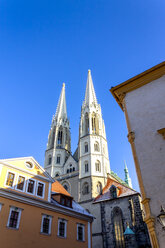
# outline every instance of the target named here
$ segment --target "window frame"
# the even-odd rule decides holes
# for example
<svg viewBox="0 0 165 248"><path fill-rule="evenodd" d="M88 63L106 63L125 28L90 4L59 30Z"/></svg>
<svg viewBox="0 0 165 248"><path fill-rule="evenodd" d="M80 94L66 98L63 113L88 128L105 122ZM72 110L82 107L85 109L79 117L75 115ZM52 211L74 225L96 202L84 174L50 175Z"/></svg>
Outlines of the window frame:
<svg viewBox="0 0 165 248"><path fill-rule="evenodd" d="M32 195L36 195L36 180L34 179L28 178L26 188L26 193ZM34 193L28 192L28 188L29 182L30 180L34 181L34 185L33 192Z"/></svg>
<svg viewBox="0 0 165 248"><path fill-rule="evenodd" d="M45 183L41 181L39 181L37 180L36 192L36 196L42 198L46 197L45 196ZM38 193L38 185L39 183L43 184L43 189L42 196L39 196Z"/></svg>
<svg viewBox="0 0 165 248"><path fill-rule="evenodd" d="M7 228L18 230L19 229L21 217L22 209L14 206L11 206L10 208L8 220L7 224ZM17 211L18 213L18 217L16 227L11 227L9 226L10 222L11 215L12 211Z"/></svg>
<svg viewBox="0 0 165 248"><path fill-rule="evenodd" d="M27 177L25 175L19 174L17 176L17 182L15 186L15 188L16 190L21 192L25 192L26 185ZM25 178L23 189L24 190L21 190L17 188L18 182L20 176Z"/></svg>
<svg viewBox="0 0 165 248"><path fill-rule="evenodd" d="M51 235L52 221L52 216L50 215L42 214L41 228L40 233L44 235ZM49 226L48 233L43 232L43 228L44 218L50 219L49 220Z"/></svg>
<svg viewBox="0 0 165 248"><path fill-rule="evenodd" d="M58 220L58 235L57 233L58 237L62 238L66 238L67 236L67 220L60 218ZM60 228L59 230L60 226L60 223L65 223L64 230L64 236L61 236L60 233Z"/></svg>
<svg viewBox="0 0 165 248"><path fill-rule="evenodd" d="M4 186L8 188L15 189L15 184L16 186L15 181L16 183L16 177L17 173L10 170L7 170L5 179ZM8 174L10 173L14 174L14 177L13 184L14 185L10 186L6 184L7 182Z"/></svg>
<svg viewBox="0 0 165 248"><path fill-rule="evenodd" d="M84 242L85 240L85 228L84 224L78 223L77 224L77 241ZM81 227L82 227L82 239L83 240L79 239L78 228Z"/></svg>

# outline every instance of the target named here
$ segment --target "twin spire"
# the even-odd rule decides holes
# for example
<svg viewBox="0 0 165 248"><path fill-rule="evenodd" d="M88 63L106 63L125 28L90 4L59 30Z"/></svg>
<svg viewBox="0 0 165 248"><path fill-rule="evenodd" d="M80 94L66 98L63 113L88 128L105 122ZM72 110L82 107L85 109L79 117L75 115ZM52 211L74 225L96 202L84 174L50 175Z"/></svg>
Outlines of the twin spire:
<svg viewBox="0 0 165 248"><path fill-rule="evenodd" d="M85 99L83 104L86 105L90 106L92 103L97 104L97 100L94 88L92 79L91 72L92 71L88 70L87 84L86 86Z"/></svg>
<svg viewBox="0 0 165 248"><path fill-rule="evenodd" d="M63 85L59 99L56 111L55 117L57 120L61 118L66 118L67 120L67 113L66 104L65 89L65 83L63 83Z"/></svg>
<svg viewBox="0 0 165 248"><path fill-rule="evenodd" d="M85 99L83 104L86 105L90 106L92 103L97 104L97 100L94 88L92 79L91 72L92 71L88 70L87 84L86 86ZM65 83L63 83L63 85L59 99L57 107L55 116L53 117L57 119L57 120L61 118L66 118L67 120L67 110L66 105L65 88Z"/></svg>

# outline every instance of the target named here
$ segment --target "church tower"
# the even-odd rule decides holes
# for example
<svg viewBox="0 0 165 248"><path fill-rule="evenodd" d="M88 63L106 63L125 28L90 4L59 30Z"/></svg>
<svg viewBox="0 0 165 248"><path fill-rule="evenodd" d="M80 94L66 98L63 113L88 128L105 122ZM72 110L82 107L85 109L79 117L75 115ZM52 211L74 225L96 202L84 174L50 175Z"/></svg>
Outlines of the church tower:
<svg viewBox="0 0 165 248"><path fill-rule="evenodd" d="M79 130L78 156L79 164L79 202L85 201L93 198L97 196L105 185L107 180L107 173L110 173L110 167L108 153L108 149L105 130L104 122L102 118L101 108L97 101L97 100L93 84L90 70L88 70L87 84L86 86L85 99L82 106L81 111L81 116Z"/></svg>
<svg viewBox="0 0 165 248"><path fill-rule="evenodd" d="M63 83L62 91L61 92L57 107L56 114L53 116L52 121L51 128L49 132L48 139L47 148L45 152L45 160L44 167L49 174L53 177L56 177L64 173L64 165L66 161L70 154L71 148L70 140L71 140L70 136L70 132L69 121L67 117L66 101L65 94L65 84Z"/></svg>

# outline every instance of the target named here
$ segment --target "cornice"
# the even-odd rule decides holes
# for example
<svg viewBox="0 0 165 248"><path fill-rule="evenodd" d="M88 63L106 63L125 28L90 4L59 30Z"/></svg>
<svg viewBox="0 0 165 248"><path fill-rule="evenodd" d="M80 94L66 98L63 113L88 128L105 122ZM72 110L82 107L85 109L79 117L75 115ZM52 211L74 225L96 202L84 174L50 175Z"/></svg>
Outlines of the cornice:
<svg viewBox="0 0 165 248"><path fill-rule="evenodd" d="M86 220L91 222L93 221L93 217L92 216L88 216L82 213L78 212L77 212L73 209L69 209L65 208L61 205L59 206L52 203L50 203L46 201L37 199L33 199L32 197L24 196L20 195L22 194L16 193L10 192L10 191L6 189L0 188L0 196L2 197L26 204L33 206L35 206L43 209L48 210L55 212L57 212L63 214L80 219Z"/></svg>
<svg viewBox="0 0 165 248"><path fill-rule="evenodd" d="M110 91L117 102L123 111L123 107L122 100L123 102L123 97L125 97L126 93L130 92L147 84L159 78L164 75L165 75L165 61L151 68L124 82L116 86L111 88Z"/></svg>

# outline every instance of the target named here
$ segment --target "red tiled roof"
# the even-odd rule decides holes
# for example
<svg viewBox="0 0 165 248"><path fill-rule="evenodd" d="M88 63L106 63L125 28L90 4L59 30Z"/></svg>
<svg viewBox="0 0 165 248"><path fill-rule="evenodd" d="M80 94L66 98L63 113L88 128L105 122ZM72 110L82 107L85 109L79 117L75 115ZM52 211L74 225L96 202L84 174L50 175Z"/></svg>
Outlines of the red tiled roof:
<svg viewBox="0 0 165 248"><path fill-rule="evenodd" d="M58 181L55 181L52 185L52 192L60 193L68 196L71 196L65 189Z"/></svg>
<svg viewBox="0 0 165 248"><path fill-rule="evenodd" d="M111 197L110 190L109 190L112 185L116 186L118 190L117 197L118 198L130 195L137 194L138 192L122 184L115 179L114 180L112 177L108 178L107 179L107 183L105 187L103 188L102 192L103 193L99 195L94 199L94 203L101 201L113 199Z"/></svg>

